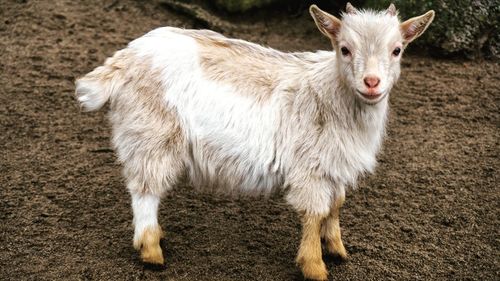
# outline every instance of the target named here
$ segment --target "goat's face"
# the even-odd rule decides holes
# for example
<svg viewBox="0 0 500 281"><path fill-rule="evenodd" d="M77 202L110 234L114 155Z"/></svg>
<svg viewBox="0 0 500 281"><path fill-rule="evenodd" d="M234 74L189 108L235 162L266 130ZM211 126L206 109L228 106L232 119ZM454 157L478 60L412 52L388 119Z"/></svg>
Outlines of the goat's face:
<svg viewBox="0 0 500 281"><path fill-rule="evenodd" d="M337 66L342 79L348 87L350 87L358 98L366 104L376 104L387 96L400 74L400 61L403 51L407 44L422 34L432 21L434 17L434 11L430 11L423 15L401 23L398 18L396 9L392 3L386 11L379 12L367 11L358 11L348 3L341 20L319 9L315 5L311 6L310 11L320 31L331 39L337 58Z"/></svg>

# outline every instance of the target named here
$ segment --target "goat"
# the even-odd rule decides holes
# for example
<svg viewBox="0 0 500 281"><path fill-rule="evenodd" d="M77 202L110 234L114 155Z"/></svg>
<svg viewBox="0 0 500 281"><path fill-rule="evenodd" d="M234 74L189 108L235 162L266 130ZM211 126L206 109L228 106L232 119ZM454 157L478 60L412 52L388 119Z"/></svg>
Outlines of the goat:
<svg viewBox="0 0 500 281"><path fill-rule="evenodd" d="M322 259L321 237L329 253L346 259L347 253L341 240L339 213L345 198L346 188L355 186L358 176L373 172L384 135L390 91L400 75L400 60L406 46L425 31L434 18L434 10L401 23L393 3L386 11L357 10L349 3L341 20L311 5L310 12L320 32L330 39L334 51L285 53L241 40L227 38L216 32L205 30L188 30L170 27L158 28L135 40L106 60L104 64L76 81L76 97L87 111L100 109L109 99L113 135L112 142L122 164L128 190L131 194L135 229L133 243L145 263L164 264L164 259L159 243L163 234L157 216L161 196L173 188L181 175L186 172L194 187L208 187L225 193L268 194L276 188L284 188L287 202L302 216L302 237L296 260L306 278L317 280L326 280L328 272Z"/></svg>

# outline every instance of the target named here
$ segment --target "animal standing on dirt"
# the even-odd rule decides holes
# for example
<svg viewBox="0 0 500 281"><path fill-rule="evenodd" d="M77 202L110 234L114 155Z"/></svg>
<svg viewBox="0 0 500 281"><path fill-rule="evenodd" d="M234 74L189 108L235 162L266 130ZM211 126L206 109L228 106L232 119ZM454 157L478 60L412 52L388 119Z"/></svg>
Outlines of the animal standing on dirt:
<svg viewBox="0 0 500 281"><path fill-rule="evenodd" d="M206 30L188 30L170 27L158 28L135 40L106 60L105 64L76 81L76 96L86 110L97 110L110 100L110 118L113 130L113 144L124 167L123 173L132 198L135 232L133 242L135 248L141 251L142 261L162 265L164 260L159 242L163 234L157 219L160 198L175 186L180 176L186 173L194 186L215 189L227 193L268 194L275 188L285 188L287 201L302 215L302 237L296 260L306 278L317 280L327 279L327 270L322 258L321 237L329 253L345 258L347 254L342 242L339 224L339 211L344 201L346 188L354 186L359 175L373 172L383 137L388 109L389 93L400 74L400 60L406 46L425 31L434 18L434 10L400 23L394 5L381 12L358 10L349 4L341 20L321 10L315 4L309 9L319 30L332 41L333 51L286 53L241 40L227 38L220 34Z"/></svg>

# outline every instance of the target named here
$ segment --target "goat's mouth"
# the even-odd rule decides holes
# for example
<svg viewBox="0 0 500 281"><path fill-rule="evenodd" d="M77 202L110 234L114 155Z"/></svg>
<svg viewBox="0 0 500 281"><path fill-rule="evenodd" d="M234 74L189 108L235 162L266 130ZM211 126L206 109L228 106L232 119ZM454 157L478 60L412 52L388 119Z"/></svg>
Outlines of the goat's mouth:
<svg viewBox="0 0 500 281"><path fill-rule="evenodd" d="M356 90L359 95L366 101L369 103L375 103L381 100L384 95L385 97L385 93L383 92L375 92L365 93L359 90Z"/></svg>

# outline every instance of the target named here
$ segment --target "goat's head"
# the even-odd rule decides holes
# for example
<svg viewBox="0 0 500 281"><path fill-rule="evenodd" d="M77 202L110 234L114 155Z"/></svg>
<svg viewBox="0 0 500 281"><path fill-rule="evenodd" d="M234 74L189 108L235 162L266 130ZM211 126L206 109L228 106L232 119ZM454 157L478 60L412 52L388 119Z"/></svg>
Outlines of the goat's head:
<svg viewBox="0 0 500 281"><path fill-rule="evenodd" d="M429 11L423 15L412 18L402 23L398 19L396 7L392 3L387 10L379 12L367 10L358 10L347 2L346 12L342 14L342 20L321 10L315 5L310 6L310 12L319 30L330 39L337 55L337 65L342 80L346 82L363 102L374 105L387 96L400 74L400 60L405 47L425 31L434 18L434 11Z"/></svg>

